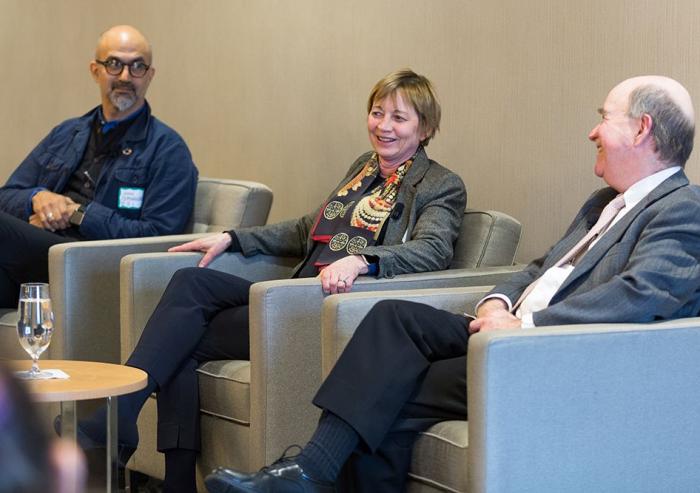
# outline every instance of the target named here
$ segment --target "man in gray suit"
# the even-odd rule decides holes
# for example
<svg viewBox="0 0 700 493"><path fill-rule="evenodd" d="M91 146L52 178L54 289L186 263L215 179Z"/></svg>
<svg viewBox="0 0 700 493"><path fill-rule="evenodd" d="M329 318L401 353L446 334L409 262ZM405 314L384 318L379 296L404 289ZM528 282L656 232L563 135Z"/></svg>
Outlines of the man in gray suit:
<svg viewBox="0 0 700 493"><path fill-rule="evenodd" d="M353 491L402 491L410 462L412 445L418 433L438 421L467 418L465 367L469 334L482 331L564 324L606 322L644 322L697 315L700 308L700 191L690 185L682 169L693 148L694 116L691 98L679 83L666 77L648 76L625 80L610 91L600 112L603 120L588 135L598 149L594 172L610 186L594 193L584 205L562 239L545 255L495 289L478 306L475 321L421 304L398 301L379 302L366 316L313 401L324 410L316 432L298 456L286 458L256 474L246 475L220 468L206 479L212 493L243 491L331 491L334 485Z"/></svg>
<svg viewBox="0 0 700 493"><path fill-rule="evenodd" d="M694 133L694 116L692 102L686 90L674 80L656 76L630 78L612 89L600 111L603 120L588 134L598 150L594 172L610 186L593 194L579 212L563 238L543 257L532 262L526 269L495 289L490 297L479 306L479 318L470 325L470 331L581 323L612 322L640 322L693 316L698 313L698 231L700 227L698 212L698 190L690 185L682 169L692 150ZM605 230L570 261L561 266L557 264L597 221L602 209L620 193L624 199L624 205ZM531 283L535 283L513 314L513 306Z"/></svg>

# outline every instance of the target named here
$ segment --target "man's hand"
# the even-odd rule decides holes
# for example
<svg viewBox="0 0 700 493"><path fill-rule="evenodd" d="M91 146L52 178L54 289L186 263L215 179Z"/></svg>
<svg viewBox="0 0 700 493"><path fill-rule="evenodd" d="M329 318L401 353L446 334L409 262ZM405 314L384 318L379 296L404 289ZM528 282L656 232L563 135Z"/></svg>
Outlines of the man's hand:
<svg viewBox="0 0 700 493"><path fill-rule="evenodd" d="M499 298L491 298L480 304L476 313L477 318L487 317L492 313L498 313L502 311L508 311L508 306L505 301Z"/></svg>
<svg viewBox="0 0 700 493"><path fill-rule="evenodd" d="M169 248L168 252L188 252L193 251L206 252L200 261L198 267L205 267L230 246L232 239L230 235L226 233L220 233L218 234L195 240L181 245Z"/></svg>
<svg viewBox="0 0 700 493"><path fill-rule="evenodd" d="M477 318L471 322L468 329L470 334L482 331L489 331L503 329L510 329L521 328L521 320L510 313L507 309L507 305L503 300L496 298L492 298L480 305L477 314Z"/></svg>
<svg viewBox="0 0 700 493"><path fill-rule="evenodd" d="M29 220L30 224L41 227L50 231L62 230L70 227L69 219L72 214L79 206L68 197L48 191L41 191L32 196L32 206L34 213Z"/></svg>
<svg viewBox="0 0 700 493"><path fill-rule="evenodd" d="M355 280L360 274L368 273L368 266L360 255L350 255L334 262L323 269L319 275L324 293L329 294L349 293Z"/></svg>

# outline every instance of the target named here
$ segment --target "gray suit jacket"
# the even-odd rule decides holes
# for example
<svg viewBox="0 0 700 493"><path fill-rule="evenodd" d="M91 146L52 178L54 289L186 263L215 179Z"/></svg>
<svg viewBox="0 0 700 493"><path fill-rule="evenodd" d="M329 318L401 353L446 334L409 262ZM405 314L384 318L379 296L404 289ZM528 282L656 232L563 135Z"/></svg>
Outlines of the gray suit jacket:
<svg viewBox="0 0 700 493"><path fill-rule="evenodd" d="M392 277L399 274L441 270L449 267L453 254L453 245L458 235L466 205L466 190L460 177L427 157L425 151L421 149L403 180L397 198L397 204L387 223L382 245L366 247L361 254L376 256L379 260L379 277ZM261 253L271 255L307 258L314 241L310 237L310 230L325 201L315 211L301 218L270 225L235 230L244 255L249 256ZM372 153L368 152L360 156L353 164L346 175L329 197L334 197L340 187L359 172Z"/></svg>
<svg viewBox="0 0 700 493"><path fill-rule="evenodd" d="M700 309L700 189L690 185L685 174L681 170L663 182L605 233L601 238L583 257L552 299L548 307L532 314L536 326L567 324L607 322L643 322L692 316L697 315ZM516 300L528 285L542 274L575 245L596 222L603 208L617 193L610 187L595 192L583 206L563 238L543 257L534 261L525 269L492 291Z"/></svg>

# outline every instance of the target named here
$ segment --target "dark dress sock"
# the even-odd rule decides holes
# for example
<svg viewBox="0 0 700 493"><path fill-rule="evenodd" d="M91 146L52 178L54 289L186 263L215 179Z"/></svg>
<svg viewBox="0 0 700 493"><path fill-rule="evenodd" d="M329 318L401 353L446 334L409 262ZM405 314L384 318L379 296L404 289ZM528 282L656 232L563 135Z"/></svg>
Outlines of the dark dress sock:
<svg viewBox="0 0 700 493"><path fill-rule="evenodd" d="M358 445L360 438L353 428L339 417L324 410L314 435L302 450L297 460L299 464L310 477L319 481L334 482L338 476L342 467Z"/></svg>
<svg viewBox="0 0 700 493"><path fill-rule="evenodd" d="M163 485L163 493L196 493L196 465L197 451L186 449L173 449L165 451L165 479Z"/></svg>

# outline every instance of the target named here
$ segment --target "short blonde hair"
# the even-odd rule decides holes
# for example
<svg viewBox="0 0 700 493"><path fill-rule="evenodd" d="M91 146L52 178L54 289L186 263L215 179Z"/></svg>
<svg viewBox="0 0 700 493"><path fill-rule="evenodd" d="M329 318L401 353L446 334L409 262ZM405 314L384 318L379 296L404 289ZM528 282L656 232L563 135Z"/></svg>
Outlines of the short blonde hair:
<svg viewBox="0 0 700 493"><path fill-rule="evenodd" d="M426 147L431 139L439 129L441 117L441 108L432 84L429 79L414 72L410 69L401 69L387 75L375 84L369 95L367 107L368 115L376 102L383 100L390 95L393 99L399 91L403 98L412 105L419 117L419 129L427 135L420 143Z"/></svg>

